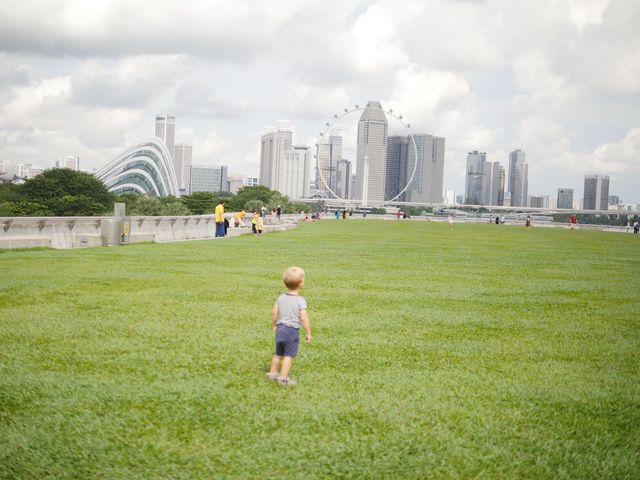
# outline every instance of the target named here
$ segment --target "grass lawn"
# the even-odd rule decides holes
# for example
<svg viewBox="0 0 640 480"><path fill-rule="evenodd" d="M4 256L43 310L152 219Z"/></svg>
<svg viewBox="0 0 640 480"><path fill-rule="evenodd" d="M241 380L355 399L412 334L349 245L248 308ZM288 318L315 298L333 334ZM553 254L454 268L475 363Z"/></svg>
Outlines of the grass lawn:
<svg viewBox="0 0 640 480"><path fill-rule="evenodd" d="M0 251L0 478L470 478L640 478L640 237L627 234L506 226L456 224L452 231L443 223L325 220L287 232L218 240L60 251L50 250ZM291 373L300 383L290 388L265 380L273 347L269 310L282 288L281 273L294 263L307 270L305 291L315 339L303 345Z"/></svg>

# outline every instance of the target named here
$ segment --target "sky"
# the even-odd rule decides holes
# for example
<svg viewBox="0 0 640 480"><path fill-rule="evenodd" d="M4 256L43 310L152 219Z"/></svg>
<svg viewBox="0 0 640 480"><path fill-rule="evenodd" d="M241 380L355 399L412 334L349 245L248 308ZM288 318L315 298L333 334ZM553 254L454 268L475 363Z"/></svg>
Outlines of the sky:
<svg viewBox="0 0 640 480"><path fill-rule="evenodd" d="M610 175L610 195L619 195L625 203L640 202L640 2L636 0L308 0L290 1L246 0L154 0L3 0L0 4L0 160L49 167L60 157L78 155L83 169L100 168L128 148L154 134L155 114L176 115L176 142L193 144L193 164L227 165L229 174L258 176L260 136L275 127L293 128L295 143L313 146L335 114L376 99L412 124L411 131L446 137L444 187L464 194L466 153L473 150L487 152L487 159L507 166L509 151L523 149L529 168L529 195L556 195L558 188L575 188L575 199L583 197L584 174ZM359 114L349 114L336 125L347 136L354 134Z"/></svg>

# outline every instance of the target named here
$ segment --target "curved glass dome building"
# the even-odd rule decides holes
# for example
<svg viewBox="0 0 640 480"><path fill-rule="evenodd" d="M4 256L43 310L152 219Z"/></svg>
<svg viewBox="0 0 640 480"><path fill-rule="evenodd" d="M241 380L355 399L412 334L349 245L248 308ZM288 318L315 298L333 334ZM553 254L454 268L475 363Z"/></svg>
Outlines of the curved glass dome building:
<svg viewBox="0 0 640 480"><path fill-rule="evenodd" d="M165 197L171 195L179 197L179 189L171 155L165 143L161 139L153 137L127 150L96 173L96 177L106 185L108 190L116 194L135 193L142 195L148 193L160 197Z"/></svg>

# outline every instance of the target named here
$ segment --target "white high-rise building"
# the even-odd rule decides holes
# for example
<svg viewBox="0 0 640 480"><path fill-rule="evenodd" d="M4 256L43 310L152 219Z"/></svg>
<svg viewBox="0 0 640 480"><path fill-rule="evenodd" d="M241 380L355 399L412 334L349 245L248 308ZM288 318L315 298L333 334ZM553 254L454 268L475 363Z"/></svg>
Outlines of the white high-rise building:
<svg viewBox="0 0 640 480"><path fill-rule="evenodd" d="M181 143L174 146L174 152L173 160L174 164L174 168L179 189L184 194L189 188L190 175L190 170L192 166L192 157L193 149L191 145Z"/></svg>
<svg viewBox="0 0 640 480"><path fill-rule="evenodd" d="M318 190L329 191L329 189L336 193L337 183L337 170L338 164L342 159L342 137L338 135L330 135L329 137L322 140L318 145L317 157L318 169L316 183Z"/></svg>
<svg viewBox="0 0 640 480"><path fill-rule="evenodd" d="M279 191L282 186L283 175L284 157L285 152L292 149L292 131L288 129L278 129L277 131L269 132L261 137L260 176L259 180L261 184L273 190Z"/></svg>
<svg viewBox="0 0 640 480"><path fill-rule="evenodd" d="M59 159L55 161L55 168L63 168L70 169L75 171L79 171L79 156L67 156L67 157Z"/></svg>
<svg viewBox="0 0 640 480"><path fill-rule="evenodd" d="M9 164L7 160L4 160L0 161L0 174L8 174Z"/></svg>
<svg viewBox="0 0 640 480"><path fill-rule="evenodd" d="M228 177L228 181L229 187L228 191L232 194L236 194L244 185L243 179L241 175L233 175Z"/></svg>
<svg viewBox="0 0 640 480"><path fill-rule="evenodd" d="M351 168L351 162L345 159L341 159L338 163L336 179L336 183L337 183L335 192L340 198L347 199L351 199L351 181L352 177Z"/></svg>
<svg viewBox="0 0 640 480"><path fill-rule="evenodd" d="M175 117L171 115L156 115L155 132L155 136L163 140L173 160L174 157L175 135Z"/></svg>
<svg viewBox="0 0 640 480"><path fill-rule="evenodd" d="M456 194L455 190L449 189L445 191L444 198L444 203L447 205L452 206L456 204Z"/></svg>
<svg viewBox="0 0 640 480"><path fill-rule="evenodd" d="M310 147L306 146L292 146L294 147L284 152L280 188L276 189L282 194L292 199L304 198L309 196L309 181L311 174Z"/></svg>
<svg viewBox="0 0 640 480"><path fill-rule="evenodd" d="M509 178L508 187L510 195L510 205L516 207L526 207L528 199L528 165L525 161L525 153L518 149L511 152L509 158Z"/></svg>
<svg viewBox="0 0 640 480"><path fill-rule="evenodd" d="M19 163L16 167L16 176L20 178L26 178L26 171L32 168L32 164L28 163Z"/></svg>
<svg viewBox="0 0 640 480"><path fill-rule="evenodd" d="M386 161L388 130L388 121L379 101L369 101L360 118L358 125L356 174L356 186L353 198L362 201L363 205L368 205L383 202L385 198Z"/></svg>

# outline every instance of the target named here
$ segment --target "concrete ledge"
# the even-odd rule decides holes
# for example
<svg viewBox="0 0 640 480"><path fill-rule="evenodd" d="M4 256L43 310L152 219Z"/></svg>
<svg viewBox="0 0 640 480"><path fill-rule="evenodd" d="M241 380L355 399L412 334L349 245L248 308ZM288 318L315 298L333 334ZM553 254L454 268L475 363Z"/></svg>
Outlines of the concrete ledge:
<svg viewBox="0 0 640 480"><path fill-rule="evenodd" d="M7 249L29 248L44 247L51 247L51 239L47 237L8 237L6 238L0 238L0 248Z"/></svg>

